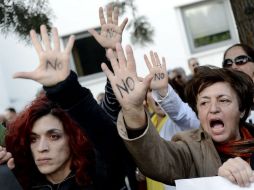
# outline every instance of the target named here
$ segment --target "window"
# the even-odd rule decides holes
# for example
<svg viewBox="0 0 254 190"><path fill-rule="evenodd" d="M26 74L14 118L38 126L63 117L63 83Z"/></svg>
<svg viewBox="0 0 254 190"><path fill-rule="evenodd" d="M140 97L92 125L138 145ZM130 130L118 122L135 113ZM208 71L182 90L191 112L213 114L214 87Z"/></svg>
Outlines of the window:
<svg viewBox="0 0 254 190"><path fill-rule="evenodd" d="M89 79L97 78L99 76L104 76L101 69L101 63L107 61L105 55L105 49L102 47L100 45L94 38L94 37L90 35L91 34L86 31L74 35L76 39L72 50L71 66L77 73L79 77L86 77L86 80ZM69 36L70 35L63 37L62 36L65 45L67 43Z"/></svg>
<svg viewBox="0 0 254 190"><path fill-rule="evenodd" d="M181 11L183 20L188 40L191 53L195 53L218 47L224 46L228 44L233 43L237 41L236 33L233 26L233 17L230 13L230 6L228 0L214 0L210 1L204 1L187 6L181 7Z"/></svg>

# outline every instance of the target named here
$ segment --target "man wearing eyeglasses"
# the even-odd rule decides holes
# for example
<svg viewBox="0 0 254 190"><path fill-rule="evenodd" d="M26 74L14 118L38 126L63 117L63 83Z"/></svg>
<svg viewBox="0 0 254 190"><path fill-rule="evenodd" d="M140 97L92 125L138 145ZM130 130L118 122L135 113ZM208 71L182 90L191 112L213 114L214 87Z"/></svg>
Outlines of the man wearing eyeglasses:
<svg viewBox="0 0 254 190"><path fill-rule="evenodd" d="M241 71L249 75L252 79L254 82L254 50L250 47L244 44L235 44L227 49L224 54L222 65L223 68L230 68ZM248 118L247 117L247 122L252 123L254 123L254 103L253 106L251 110L251 112Z"/></svg>

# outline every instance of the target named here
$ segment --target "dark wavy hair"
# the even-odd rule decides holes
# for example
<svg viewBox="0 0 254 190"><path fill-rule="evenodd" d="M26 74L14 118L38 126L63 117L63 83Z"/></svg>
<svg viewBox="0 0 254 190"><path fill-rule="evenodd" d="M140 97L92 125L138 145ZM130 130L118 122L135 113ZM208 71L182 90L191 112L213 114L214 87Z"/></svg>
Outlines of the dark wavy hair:
<svg viewBox="0 0 254 190"><path fill-rule="evenodd" d="M24 189L30 189L33 184L45 177L39 172L36 166L31 152L30 145L30 136L34 123L40 118L46 115L50 114L57 118L62 122L63 126L65 132L69 138L70 153L72 158L71 165L71 170L75 172L75 176L77 184L81 186L90 184L91 180L91 176L90 173L93 169L94 165L94 153L93 148L91 144L85 134L74 120L63 110L58 106L49 100L47 98L45 95L41 95L36 99L22 111L12 123L10 123L8 132L5 140L7 151L11 152L14 158L15 162L15 167L14 172L19 181Z"/></svg>
<svg viewBox="0 0 254 190"><path fill-rule="evenodd" d="M218 82L224 82L228 83L235 92L237 96L238 100L239 110L241 112L245 112L244 116L240 120L240 122L245 122L246 118L247 118L252 105L253 105L254 84L251 78L246 74L240 71L237 71L232 69L220 68L212 66L199 66L196 75L188 82L185 89L185 93L187 101L191 108L197 113L197 98L198 94L208 87Z"/></svg>

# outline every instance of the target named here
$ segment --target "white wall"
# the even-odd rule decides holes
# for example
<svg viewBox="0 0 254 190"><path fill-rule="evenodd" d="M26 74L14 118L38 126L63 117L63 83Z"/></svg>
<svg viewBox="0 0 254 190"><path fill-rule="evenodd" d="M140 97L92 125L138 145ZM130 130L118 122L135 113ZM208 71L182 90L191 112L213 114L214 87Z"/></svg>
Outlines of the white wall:
<svg viewBox="0 0 254 190"><path fill-rule="evenodd" d="M8 100L1 99L1 102L4 102L4 107L0 108L1 111L9 106L13 106L19 110L23 108L23 106L33 99L36 92L39 88L38 84L32 81L21 79L13 79L12 77L15 72L20 71L29 71L33 70L36 66L38 62L38 58L37 58L35 53L31 46L25 45L18 40L15 36L10 36L6 39L2 34L0 37L0 46L2 50L0 61L0 68L3 75L3 80L1 80L0 87L4 94L5 90L8 96Z"/></svg>
<svg viewBox="0 0 254 190"><path fill-rule="evenodd" d="M3 112L6 107L10 104L8 96L8 93L6 89L7 89L6 86L4 73L2 67L1 69L1 64L0 67L0 85L1 89L0 96L0 113Z"/></svg>
<svg viewBox="0 0 254 190"><path fill-rule="evenodd" d="M179 66L183 67L189 73L186 61L191 55L199 58L201 65L206 64L221 66L222 54L226 47L193 55L189 52L184 30L179 12L179 6L195 2L198 0L158 0L154 1L140 0L134 1L138 8L138 14L146 16L155 29L154 43L146 47L133 46L137 65L138 74L142 76L146 75L148 71L143 60L143 54L153 50L166 57L168 69ZM1 72L4 83L0 81L0 88L6 91L1 105L6 105L11 103L20 110L27 102L33 99L35 94L40 86L34 82L26 80L18 79L13 80L11 77L15 71L29 71L35 68L38 62L35 52L31 47L25 46L13 36L6 39L0 35L0 46L2 50L0 65ZM86 30L86 29L99 26L98 10L99 6L105 6L110 0L102 0L98 1L92 0L51 0L49 1L55 15L53 22L56 27L58 27L60 35L64 35ZM95 81L83 81L82 84L90 88L95 96L100 92L104 90L105 78L101 78ZM123 42L124 45L129 44L129 34L126 30L124 33ZM5 100L8 94L10 100ZM120 22L124 19L120 17Z"/></svg>

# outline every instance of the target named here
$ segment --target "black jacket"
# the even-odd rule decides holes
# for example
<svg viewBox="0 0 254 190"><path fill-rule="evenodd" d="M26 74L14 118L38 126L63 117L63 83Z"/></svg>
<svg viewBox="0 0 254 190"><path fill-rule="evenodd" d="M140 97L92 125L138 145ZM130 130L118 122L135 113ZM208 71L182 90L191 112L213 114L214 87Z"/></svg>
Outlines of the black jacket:
<svg viewBox="0 0 254 190"><path fill-rule="evenodd" d="M58 184L54 184L54 185L45 179L44 179L31 187L32 190L94 190L92 186L93 185L85 186L80 186L76 183L75 178L75 174L72 173L62 182Z"/></svg>
<svg viewBox="0 0 254 190"><path fill-rule="evenodd" d="M112 120L97 103L88 89L81 86L77 79L77 75L73 72L71 72L67 79L52 87L44 87L48 98L58 104L69 113L72 118L76 121L85 132L95 147L96 157L96 172L93 179L96 190L103 189L103 190L107 189L112 190L126 189L124 179L127 174L126 168L131 167L135 167L131 158L121 139L118 135L116 127Z"/></svg>

